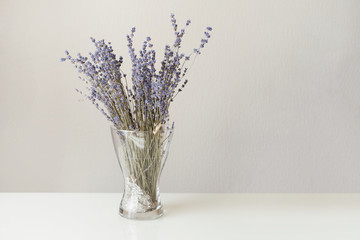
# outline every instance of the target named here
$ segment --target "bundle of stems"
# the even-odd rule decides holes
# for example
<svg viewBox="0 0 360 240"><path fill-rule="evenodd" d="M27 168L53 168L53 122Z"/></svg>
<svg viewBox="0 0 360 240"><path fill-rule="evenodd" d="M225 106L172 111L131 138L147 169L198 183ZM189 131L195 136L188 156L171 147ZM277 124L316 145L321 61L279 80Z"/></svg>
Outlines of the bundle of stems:
<svg viewBox="0 0 360 240"><path fill-rule="evenodd" d="M123 154L122 160L124 164L119 163L124 167L123 171L125 176L125 185L130 187L137 186L139 187L138 191L141 196L145 195L149 196L147 204L153 205L155 207L157 206L158 196L158 187L160 174L166 158L168 144L171 140L172 130L161 131L161 130L154 134L151 132L127 132L122 140L121 146Z"/></svg>

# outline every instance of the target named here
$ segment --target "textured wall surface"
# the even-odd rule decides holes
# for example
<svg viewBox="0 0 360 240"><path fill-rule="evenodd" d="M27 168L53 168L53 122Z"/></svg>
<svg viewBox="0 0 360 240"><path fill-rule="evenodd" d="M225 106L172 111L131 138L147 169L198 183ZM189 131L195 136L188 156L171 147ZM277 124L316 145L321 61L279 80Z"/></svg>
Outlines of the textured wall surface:
<svg viewBox="0 0 360 240"><path fill-rule="evenodd" d="M171 109L172 118L177 124L169 157L162 176L161 187L162 192L360 192L360 1L302 0L195 1L191 0L173 1L153 1L83 0L49 1L1 0L0 5L0 191L118 192L122 190L122 176L115 157L108 123L96 109L77 94L73 89L82 85L70 63L59 63L65 49L74 54L78 52L86 53L93 49L89 37L102 38L112 42L116 53L125 56L124 70L128 71L130 66L125 37L133 25L137 27L135 46L140 46L146 35L151 36L157 50L161 52L165 44L174 41L169 17L172 11L183 24L189 18L193 21L184 41L184 50L188 52L198 45L204 28L209 25L214 28L211 40L202 54L197 59L188 76L189 83L182 94L178 96Z"/></svg>

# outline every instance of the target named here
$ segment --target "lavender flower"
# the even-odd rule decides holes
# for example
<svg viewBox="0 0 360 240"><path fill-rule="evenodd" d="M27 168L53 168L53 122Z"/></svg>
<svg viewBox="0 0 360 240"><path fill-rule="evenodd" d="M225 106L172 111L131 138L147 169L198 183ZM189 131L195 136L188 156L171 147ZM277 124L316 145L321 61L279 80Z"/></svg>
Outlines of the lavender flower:
<svg viewBox="0 0 360 240"><path fill-rule="evenodd" d="M68 51L65 51L66 57L59 59L62 61L70 61L84 77L79 77L87 86L88 93L84 94L79 90L75 89L78 93L83 95L110 121L115 125L117 129L140 130L154 130L160 123L165 125L169 120L169 110L170 104L177 95L188 83L187 79L181 82L188 69L185 65L191 60L192 54L185 54L180 52L183 38L185 34L185 28L190 25L191 21L187 20L184 28L178 31L177 21L173 13L170 16L175 38L173 45L166 45L164 51L163 59L160 63L160 69L156 71L156 52L152 48L151 38L147 37L143 43L140 51L136 53L133 42L136 30L134 26L127 38L129 55L132 63L131 68L131 87L129 87L127 80L127 75L122 71L121 66L124 60L121 56L117 58L113 51L111 43L104 40L96 41L96 39L91 37L90 40L95 46L96 50L89 53L89 57L85 57L80 54L73 58ZM194 49L194 54L197 56L207 43L210 36L211 27L206 27L205 38L201 39L199 47Z"/></svg>

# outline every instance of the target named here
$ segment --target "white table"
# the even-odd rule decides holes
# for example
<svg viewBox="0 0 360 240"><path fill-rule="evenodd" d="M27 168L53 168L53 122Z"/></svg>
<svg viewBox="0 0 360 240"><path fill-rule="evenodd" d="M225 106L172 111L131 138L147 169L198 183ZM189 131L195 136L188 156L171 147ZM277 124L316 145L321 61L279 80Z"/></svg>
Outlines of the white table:
<svg viewBox="0 0 360 240"><path fill-rule="evenodd" d="M166 194L162 194L162 201L166 210L165 215L159 219L150 221L127 220L118 215L118 210L121 194L113 193L0 193L0 240L32 239L41 240L72 240L110 240L114 239L137 240L145 240L162 239L167 240L210 239L223 240L239 239L243 240L260 239L293 240L297 239L306 240L312 239L321 240L335 239L339 240L360 239L360 194Z"/></svg>

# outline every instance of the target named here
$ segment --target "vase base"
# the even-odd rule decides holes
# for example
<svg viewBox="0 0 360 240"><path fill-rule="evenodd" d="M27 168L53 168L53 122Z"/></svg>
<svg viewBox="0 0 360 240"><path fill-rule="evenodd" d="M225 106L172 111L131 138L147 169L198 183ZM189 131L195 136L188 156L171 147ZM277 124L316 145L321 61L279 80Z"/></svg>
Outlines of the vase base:
<svg viewBox="0 0 360 240"><path fill-rule="evenodd" d="M158 207L158 208L148 212L129 212L121 208L119 210L119 214L123 217L128 219L137 220L151 220L156 219L162 216L164 213L162 206Z"/></svg>

